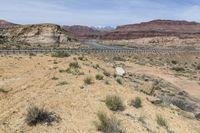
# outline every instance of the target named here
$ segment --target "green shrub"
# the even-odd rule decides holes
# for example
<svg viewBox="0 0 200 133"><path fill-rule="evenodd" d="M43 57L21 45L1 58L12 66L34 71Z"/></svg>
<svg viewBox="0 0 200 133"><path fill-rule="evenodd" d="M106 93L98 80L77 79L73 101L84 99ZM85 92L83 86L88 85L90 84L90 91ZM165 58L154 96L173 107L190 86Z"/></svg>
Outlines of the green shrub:
<svg viewBox="0 0 200 133"><path fill-rule="evenodd" d="M87 85L93 84L93 81L91 77L87 77L84 79L84 83Z"/></svg>
<svg viewBox="0 0 200 133"><path fill-rule="evenodd" d="M108 117L106 113L102 112L98 112L97 115L97 116L99 120L98 122L95 122L95 125L98 131L100 131L104 133L123 133L122 127L121 126L121 122L114 117L113 116L110 118Z"/></svg>
<svg viewBox="0 0 200 133"><path fill-rule="evenodd" d="M122 111L126 108L125 107L122 100L119 96L115 95L109 95L111 96L107 96L105 101L106 105L110 110L115 111Z"/></svg>
<svg viewBox="0 0 200 133"><path fill-rule="evenodd" d="M174 70L178 72L182 72L186 70L182 67L173 67L172 70Z"/></svg>
<svg viewBox="0 0 200 133"><path fill-rule="evenodd" d="M104 70L103 74L108 77L112 76L111 75L108 71Z"/></svg>
<svg viewBox="0 0 200 133"><path fill-rule="evenodd" d="M25 122L26 123L30 126L36 126L38 124L42 124L44 123L48 125L52 125L53 122L59 122L60 118L60 117L57 116L54 112L50 112L46 110L43 108L39 108L35 106L31 107L27 110L27 112Z"/></svg>
<svg viewBox="0 0 200 133"><path fill-rule="evenodd" d="M173 64L177 64L177 61L173 60L170 62Z"/></svg>
<svg viewBox="0 0 200 133"><path fill-rule="evenodd" d="M52 57L56 57L60 58L69 57L71 55L69 53L62 51L60 52L56 52L52 54Z"/></svg>
<svg viewBox="0 0 200 133"><path fill-rule="evenodd" d="M10 91L3 88L0 88L0 93L4 93L5 94L9 92Z"/></svg>
<svg viewBox="0 0 200 133"><path fill-rule="evenodd" d="M120 79L119 76L116 80L118 84L123 85L123 81L121 77Z"/></svg>
<svg viewBox="0 0 200 133"><path fill-rule="evenodd" d="M197 70L200 70L200 65L199 63L196 67Z"/></svg>
<svg viewBox="0 0 200 133"><path fill-rule="evenodd" d="M125 59L119 56L118 57L114 57L113 60L116 61L127 61Z"/></svg>
<svg viewBox="0 0 200 133"><path fill-rule="evenodd" d="M200 120L200 113L196 113L198 114L195 114L195 118L198 120Z"/></svg>
<svg viewBox="0 0 200 133"><path fill-rule="evenodd" d="M134 108L138 108L142 107L142 102L140 98L138 97L136 97L136 99L131 101L132 106L136 107Z"/></svg>
<svg viewBox="0 0 200 133"><path fill-rule="evenodd" d="M110 85L110 83L107 79L105 82L106 85Z"/></svg>
<svg viewBox="0 0 200 133"><path fill-rule="evenodd" d="M157 124L163 127L168 128L168 124L165 118L164 119L161 115L157 115L156 118Z"/></svg>
<svg viewBox="0 0 200 133"><path fill-rule="evenodd" d="M103 80L104 77L102 75L98 74L96 76L97 81L98 80Z"/></svg>
<svg viewBox="0 0 200 133"><path fill-rule="evenodd" d="M54 77L53 76L52 80L58 80L60 78Z"/></svg>
<svg viewBox="0 0 200 133"><path fill-rule="evenodd" d="M73 62L69 64L69 67L72 68L76 69L80 68L80 64L79 66L78 62Z"/></svg>
<svg viewBox="0 0 200 133"><path fill-rule="evenodd" d="M64 82L60 82L59 84L56 85L59 86L67 85L70 84L66 81L62 81Z"/></svg>

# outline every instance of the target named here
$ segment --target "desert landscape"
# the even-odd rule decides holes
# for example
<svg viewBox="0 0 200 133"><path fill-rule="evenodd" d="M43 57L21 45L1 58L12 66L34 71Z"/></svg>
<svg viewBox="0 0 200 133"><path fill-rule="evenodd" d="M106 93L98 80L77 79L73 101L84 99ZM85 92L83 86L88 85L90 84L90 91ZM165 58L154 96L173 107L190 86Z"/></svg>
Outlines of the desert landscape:
<svg viewBox="0 0 200 133"><path fill-rule="evenodd" d="M101 1L96 0L83 3L78 0L76 1L51 1L37 0L30 2L22 0L20 2L13 1L12 4L6 1L0 5L0 50L0 133L200 133L200 22L197 16L199 9L198 1L166 2L162 2L145 0L140 2L125 0L125 2L111 0L109 1ZM187 12L186 7L193 4L193 8Z"/></svg>

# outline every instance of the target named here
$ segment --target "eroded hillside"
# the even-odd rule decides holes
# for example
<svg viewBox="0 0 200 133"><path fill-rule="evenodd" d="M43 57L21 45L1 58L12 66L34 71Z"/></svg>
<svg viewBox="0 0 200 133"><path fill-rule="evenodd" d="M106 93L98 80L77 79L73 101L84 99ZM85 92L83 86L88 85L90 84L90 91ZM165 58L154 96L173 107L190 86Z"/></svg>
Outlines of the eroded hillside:
<svg viewBox="0 0 200 133"><path fill-rule="evenodd" d="M17 26L6 28L0 29L0 47L3 48L10 48L14 47L21 48L33 48L38 47L36 48L45 47L58 47L62 45L65 45L65 47L70 47L69 45L73 46L71 42L75 42L75 39L72 37L71 36L68 31L62 29L60 26L51 24L39 24L37 25L29 25Z"/></svg>

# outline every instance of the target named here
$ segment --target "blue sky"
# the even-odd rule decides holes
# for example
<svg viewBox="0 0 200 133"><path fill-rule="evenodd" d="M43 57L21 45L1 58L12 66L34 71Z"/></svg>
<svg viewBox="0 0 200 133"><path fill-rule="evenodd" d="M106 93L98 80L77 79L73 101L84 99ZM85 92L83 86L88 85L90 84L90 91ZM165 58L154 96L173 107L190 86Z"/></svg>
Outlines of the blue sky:
<svg viewBox="0 0 200 133"><path fill-rule="evenodd" d="M156 19L165 19L182 20L195 21L200 22L200 0L0 0L0 19L4 19L13 22L22 24L43 23L53 23L69 25L78 24L78 25L99 26L113 26L134 23Z"/></svg>

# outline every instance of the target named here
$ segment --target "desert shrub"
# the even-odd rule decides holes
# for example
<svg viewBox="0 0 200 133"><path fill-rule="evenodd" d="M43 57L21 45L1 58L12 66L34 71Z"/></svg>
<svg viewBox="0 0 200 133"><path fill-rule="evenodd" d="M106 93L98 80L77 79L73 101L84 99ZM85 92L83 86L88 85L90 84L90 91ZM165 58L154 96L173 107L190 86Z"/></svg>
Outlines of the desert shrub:
<svg viewBox="0 0 200 133"><path fill-rule="evenodd" d="M174 70L178 72L182 72L186 70L182 67L173 67L172 70Z"/></svg>
<svg viewBox="0 0 200 133"><path fill-rule="evenodd" d="M36 54L34 53L29 53L29 56L36 56Z"/></svg>
<svg viewBox="0 0 200 133"><path fill-rule="evenodd" d="M97 65L93 65L93 68L97 69L100 68L99 64L95 64Z"/></svg>
<svg viewBox="0 0 200 133"><path fill-rule="evenodd" d="M70 84L66 81L62 81L64 82L60 82L59 84L56 85L59 86L67 85Z"/></svg>
<svg viewBox="0 0 200 133"><path fill-rule="evenodd" d="M52 80L58 80L60 78L54 77L53 76Z"/></svg>
<svg viewBox="0 0 200 133"><path fill-rule="evenodd" d="M104 70L103 74L108 77L112 76L111 75L108 71Z"/></svg>
<svg viewBox="0 0 200 133"><path fill-rule="evenodd" d="M68 69L64 71L68 73L75 74L73 75L79 74L80 71L78 71L80 70L72 67L68 67L70 68L66 68Z"/></svg>
<svg viewBox="0 0 200 133"><path fill-rule="evenodd" d="M80 68L80 64L79 66L78 62L71 62L69 65L70 68L72 68L76 69Z"/></svg>
<svg viewBox="0 0 200 133"><path fill-rule="evenodd" d="M119 78L119 76L116 80L118 84L122 85L123 83L123 82L122 78Z"/></svg>
<svg viewBox="0 0 200 133"><path fill-rule="evenodd" d="M68 71L67 70L61 69L59 71L60 73L64 73Z"/></svg>
<svg viewBox="0 0 200 133"><path fill-rule="evenodd" d="M78 59L82 61L84 60L84 57L83 56L79 56Z"/></svg>
<svg viewBox="0 0 200 133"><path fill-rule="evenodd" d="M177 61L173 60L170 62L173 64L177 64Z"/></svg>
<svg viewBox="0 0 200 133"><path fill-rule="evenodd" d="M0 88L0 93L8 93L10 91L5 89L3 89L5 88Z"/></svg>
<svg viewBox="0 0 200 133"><path fill-rule="evenodd" d="M108 117L106 113L102 112L99 112L98 111L97 116L99 120L98 122L95 122L95 127L96 125L97 130L105 133L123 133L122 127L121 126L121 122L114 117L113 116L110 118Z"/></svg>
<svg viewBox="0 0 200 133"><path fill-rule="evenodd" d="M97 74L96 77L97 80L103 80L104 76L103 78L103 75Z"/></svg>
<svg viewBox="0 0 200 133"><path fill-rule="evenodd" d="M93 84L93 81L91 77L87 77L84 79L84 83L87 85Z"/></svg>
<svg viewBox="0 0 200 133"><path fill-rule="evenodd" d="M168 128L168 124L165 118L164 119L161 115L157 115L156 118L157 124L163 127Z"/></svg>
<svg viewBox="0 0 200 133"><path fill-rule="evenodd" d="M110 83L107 79L105 82L106 85L110 85Z"/></svg>
<svg viewBox="0 0 200 133"><path fill-rule="evenodd" d="M200 65L199 63L196 67L197 70L200 70Z"/></svg>
<svg viewBox="0 0 200 133"><path fill-rule="evenodd" d="M56 61L52 62L55 64L58 64L58 62Z"/></svg>
<svg viewBox="0 0 200 133"><path fill-rule="evenodd" d="M60 52L56 52L52 54L52 57L56 57L60 58L69 57L71 55L69 53L62 51L58 51Z"/></svg>
<svg viewBox="0 0 200 133"><path fill-rule="evenodd" d="M113 60L116 61L127 61L125 59L119 56L115 57L113 57Z"/></svg>
<svg viewBox="0 0 200 133"><path fill-rule="evenodd" d="M138 97L136 97L136 99L131 101L131 105L135 107L135 108L139 108L142 107L142 102L140 98Z"/></svg>
<svg viewBox="0 0 200 133"><path fill-rule="evenodd" d="M106 105L110 110L115 111L122 111L126 108L125 107L121 98L117 95L110 95L108 96L107 96L105 101Z"/></svg>
<svg viewBox="0 0 200 133"><path fill-rule="evenodd" d="M196 113L198 114L195 114L195 118L198 120L200 120L200 113Z"/></svg>
<svg viewBox="0 0 200 133"><path fill-rule="evenodd" d="M26 123L30 126L36 126L38 124L43 124L52 125L53 122L59 122L60 118L60 117L55 114L54 112L50 112L46 110L43 108L39 108L35 106L31 107L27 110L26 118L25 119L25 123Z"/></svg>

